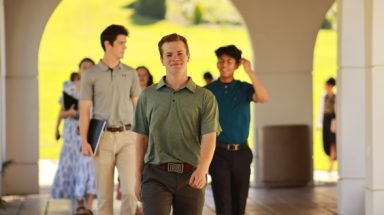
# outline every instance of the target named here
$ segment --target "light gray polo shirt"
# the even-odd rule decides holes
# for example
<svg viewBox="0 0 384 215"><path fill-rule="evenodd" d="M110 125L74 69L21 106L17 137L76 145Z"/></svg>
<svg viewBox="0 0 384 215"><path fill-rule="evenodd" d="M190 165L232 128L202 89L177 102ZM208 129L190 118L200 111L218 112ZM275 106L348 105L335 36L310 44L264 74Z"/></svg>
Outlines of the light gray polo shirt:
<svg viewBox="0 0 384 215"><path fill-rule="evenodd" d="M98 64L92 67L85 72L82 78L81 90L80 97L81 99L90 100L93 102L93 118L107 121L107 125L121 125L132 124L133 118L133 106L131 98L139 97L141 90L136 70L128 66L121 63L114 69L112 71L100 60Z"/></svg>

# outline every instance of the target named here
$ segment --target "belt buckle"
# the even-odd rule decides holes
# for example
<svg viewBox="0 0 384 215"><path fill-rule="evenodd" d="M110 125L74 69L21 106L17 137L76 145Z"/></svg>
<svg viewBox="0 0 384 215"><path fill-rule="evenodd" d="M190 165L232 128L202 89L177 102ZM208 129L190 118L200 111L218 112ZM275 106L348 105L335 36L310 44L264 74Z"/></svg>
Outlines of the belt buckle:
<svg viewBox="0 0 384 215"><path fill-rule="evenodd" d="M227 146L227 150L230 151L237 151L238 149L238 144L228 144ZM233 149L232 147L233 145Z"/></svg>
<svg viewBox="0 0 384 215"><path fill-rule="evenodd" d="M183 170L184 164L172 163L168 163L168 172L183 173Z"/></svg>

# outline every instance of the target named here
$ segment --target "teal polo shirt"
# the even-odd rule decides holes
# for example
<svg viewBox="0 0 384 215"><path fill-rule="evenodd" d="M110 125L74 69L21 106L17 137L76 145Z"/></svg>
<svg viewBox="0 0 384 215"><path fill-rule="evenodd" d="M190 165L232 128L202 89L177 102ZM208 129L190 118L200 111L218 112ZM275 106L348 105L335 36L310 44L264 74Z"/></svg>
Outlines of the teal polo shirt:
<svg viewBox="0 0 384 215"><path fill-rule="evenodd" d="M205 88L211 91L214 95L218 103L219 111L219 122L222 128L222 132L220 134L217 138L217 141L220 142L232 144L241 144L246 143L249 135L250 119L250 104L253 100L253 95L255 92L253 86L251 84L237 80L233 80L232 82L227 84L223 83L219 80L217 80L205 86Z"/></svg>

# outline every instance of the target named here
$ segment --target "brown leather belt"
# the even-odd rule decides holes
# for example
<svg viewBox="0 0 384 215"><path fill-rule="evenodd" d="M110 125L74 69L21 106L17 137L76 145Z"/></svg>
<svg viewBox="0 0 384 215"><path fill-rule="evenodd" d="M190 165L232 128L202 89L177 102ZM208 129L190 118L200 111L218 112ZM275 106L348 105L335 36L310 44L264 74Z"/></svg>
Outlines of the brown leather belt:
<svg viewBox="0 0 384 215"><path fill-rule="evenodd" d="M130 125L132 124L128 124L124 126L105 126L105 131L116 132L121 132L126 130L130 130L132 126Z"/></svg>
<svg viewBox="0 0 384 215"><path fill-rule="evenodd" d="M227 149L229 151L238 151L249 147L247 143L248 142L241 144L230 144L219 142L218 142L215 144L219 147Z"/></svg>
<svg viewBox="0 0 384 215"><path fill-rule="evenodd" d="M157 165L155 164L148 164L150 165L164 170L170 172L174 172L178 173L189 172L194 170L198 167L195 167L189 164L181 163L166 163L164 164Z"/></svg>

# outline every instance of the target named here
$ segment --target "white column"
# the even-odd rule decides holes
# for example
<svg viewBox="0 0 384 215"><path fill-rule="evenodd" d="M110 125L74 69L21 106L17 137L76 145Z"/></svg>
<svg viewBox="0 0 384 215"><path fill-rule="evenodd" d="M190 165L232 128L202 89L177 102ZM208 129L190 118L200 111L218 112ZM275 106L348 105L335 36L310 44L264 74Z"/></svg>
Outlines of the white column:
<svg viewBox="0 0 384 215"><path fill-rule="evenodd" d="M6 62L5 82L6 86L3 92L7 98L5 106L6 116L5 126L6 138L6 160L13 160L15 164L11 164L7 169L2 182L5 194L30 194L39 192L38 173L39 145L39 138L38 134L39 130L38 82L37 77L38 73L37 68L38 53L40 40L46 24L50 16L60 1L61 0L4 0L5 44Z"/></svg>
<svg viewBox="0 0 384 215"><path fill-rule="evenodd" d="M258 104L254 105L254 113L255 119L254 134L260 125L271 125L304 124L309 126L312 132L313 111L312 104L312 83L313 57L314 47L318 31L324 19L326 13L331 6L334 0L313 0L309 1L295 0L286 1L280 0L232 0L244 19L253 47L255 72L266 87L269 93L270 100L265 104ZM256 186L264 186L258 173L260 163L257 148L258 148L257 137L254 135L255 157L254 161ZM312 137L309 143L310 147L311 167L313 167L312 156ZM308 178L312 178L312 174Z"/></svg>
<svg viewBox="0 0 384 215"><path fill-rule="evenodd" d="M384 0L365 0L366 49L367 50L366 57L366 129L366 201L366 215L379 215L384 214L384 156L384 83L384 16L383 12L384 8Z"/></svg>
<svg viewBox="0 0 384 215"><path fill-rule="evenodd" d="M338 0L338 64L339 68L338 72L337 85L338 90L337 97L337 157L339 164L339 172L340 178L338 182L338 212L342 215L360 215L364 214L364 203L365 193L364 189L365 179L365 156L364 152L365 148L365 62L364 17L364 0Z"/></svg>
<svg viewBox="0 0 384 215"><path fill-rule="evenodd" d="M4 27L4 7L3 2L4 1L0 0L0 162L4 162L5 161L5 157L6 135L5 128L6 122L6 115L5 108L6 104L5 89L5 48ZM0 165L0 185L2 184L2 176L1 172L2 168L2 165ZM3 190L1 185L0 188L0 195L4 193L2 193Z"/></svg>

